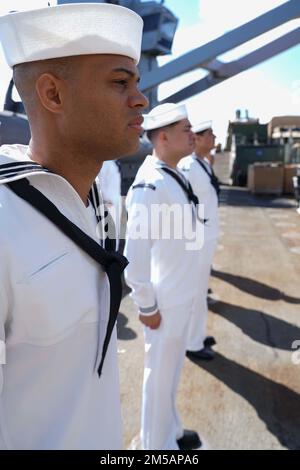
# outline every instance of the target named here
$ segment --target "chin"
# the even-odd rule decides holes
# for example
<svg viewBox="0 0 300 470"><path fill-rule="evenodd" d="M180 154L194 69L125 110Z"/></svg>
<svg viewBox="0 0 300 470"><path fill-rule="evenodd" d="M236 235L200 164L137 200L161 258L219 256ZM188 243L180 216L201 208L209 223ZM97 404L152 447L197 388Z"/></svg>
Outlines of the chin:
<svg viewBox="0 0 300 470"><path fill-rule="evenodd" d="M134 142L133 140L127 143L127 147L125 151L123 151L122 155L132 155L138 151L140 146L140 141L138 137ZM124 147L125 149L125 146Z"/></svg>

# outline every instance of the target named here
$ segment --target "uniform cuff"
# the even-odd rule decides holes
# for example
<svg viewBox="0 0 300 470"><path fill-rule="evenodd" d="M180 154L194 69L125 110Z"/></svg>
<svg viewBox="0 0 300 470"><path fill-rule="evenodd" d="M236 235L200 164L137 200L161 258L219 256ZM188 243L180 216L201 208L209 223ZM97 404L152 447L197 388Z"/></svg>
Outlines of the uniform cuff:
<svg viewBox="0 0 300 470"><path fill-rule="evenodd" d="M139 313L145 316L150 316L156 313L158 309L157 301L153 306L144 308L145 307L139 307Z"/></svg>

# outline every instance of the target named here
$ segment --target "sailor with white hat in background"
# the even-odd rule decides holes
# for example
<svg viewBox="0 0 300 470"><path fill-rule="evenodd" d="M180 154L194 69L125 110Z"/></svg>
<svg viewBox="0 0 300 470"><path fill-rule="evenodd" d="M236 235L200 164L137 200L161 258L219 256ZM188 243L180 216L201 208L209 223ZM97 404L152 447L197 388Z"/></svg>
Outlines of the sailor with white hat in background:
<svg viewBox="0 0 300 470"><path fill-rule="evenodd" d="M188 230L194 224L195 233L201 230L202 224L197 218L197 201L188 182L177 169L177 163L184 156L190 154L194 147L194 140L185 106L168 103L155 107L145 118L144 127L154 148L153 154L146 157L138 172L127 197L128 222L125 254L129 261L125 274L126 281L132 289L132 297L138 307L140 320L144 324L145 346L145 358L142 405L141 441L143 449L151 450L178 449L191 449L201 447L201 442L197 433L183 429L176 407L176 392L185 355L187 329L198 288L198 272L197 255L200 247L188 246L193 237L187 237L186 232L176 233L176 225L187 225Z"/></svg>
<svg viewBox="0 0 300 470"><path fill-rule="evenodd" d="M122 448L120 402L115 323L121 296L121 273L128 261L114 251L113 241L104 242L102 200L94 181L104 161L133 153L138 149L142 118L141 113L148 103L137 87L139 77L137 66L140 57L143 21L137 14L127 8L105 4L69 4L31 11L12 13L0 18L0 37L8 64L13 68L14 80L26 110L30 125L32 138L28 149L13 146L0 149L0 213L1 221L0 244L0 449L117 449Z"/></svg>
<svg viewBox="0 0 300 470"><path fill-rule="evenodd" d="M204 205L204 217L207 221L204 230L204 243L199 258L200 262L198 276L198 299L190 323L189 328L187 348L187 355L198 359L209 360L214 359L214 352L211 348L216 342L212 336L206 336L207 319L208 313L207 298L208 286L213 257L215 252L219 235L219 220L218 209L219 183L209 162L206 157L215 146L215 136L212 129L212 121L206 121L194 126L192 129L195 134L195 150L192 155L182 159L178 165L191 184L200 204Z"/></svg>

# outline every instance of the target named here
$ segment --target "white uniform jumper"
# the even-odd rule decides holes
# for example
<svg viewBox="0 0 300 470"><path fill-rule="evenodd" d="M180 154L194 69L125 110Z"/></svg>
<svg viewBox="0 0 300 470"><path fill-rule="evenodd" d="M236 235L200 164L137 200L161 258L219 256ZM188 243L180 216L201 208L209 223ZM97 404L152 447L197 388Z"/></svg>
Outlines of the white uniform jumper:
<svg viewBox="0 0 300 470"><path fill-rule="evenodd" d="M96 262L80 249L52 223L29 204L14 194L4 183L21 178L25 175L33 186L41 191L63 214L95 240L99 242L96 233L97 221L91 203L87 209L76 191L64 178L36 167L23 154L22 147L15 146L0 153L0 279L0 338L6 347L6 363L0 366L0 449L121 449L121 420L115 331L112 336L100 379L97 372L109 315L110 292L107 275ZM24 162L19 165L18 156Z"/></svg>
<svg viewBox="0 0 300 470"><path fill-rule="evenodd" d="M206 336L206 330L208 313L207 298L207 293L209 280L213 258L216 248L219 235L218 197L215 189L212 185L209 176L201 166L197 160L197 156L194 154L181 160L178 165L190 182L194 192L198 198L200 204L204 204L204 218L208 220L204 228L204 243L199 255L199 270L197 275L198 281L198 293L197 300L193 314L190 321L188 337L187 350L194 351L201 350L204 346L203 342ZM201 160L207 169L211 175L212 171L208 160Z"/></svg>
<svg viewBox="0 0 300 470"><path fill-rule="evenodd" d="M150 210L151 206L165 204L166 209L165 218L170 211L172 204L188 207L191 222L193 209L180 185L168 174L162 170L162 162L153 156L148 156L140 168L127 197L128 221L128 231L125 249L125 254L129 261L125 274L127 282L132 289L132 297L143 315L151 315L159 309L162 317L161 325L155 330L146 327L144 331L145 337L145 361L143 391L141 437L143 449L179 449L176 440L182 437L183 431L177 411L175 402L180 373L185 355L187 329L198 288L197 274L199 265L195 259L195 251L186 249L186 238L152 239L150 231L153 218L150 222L146 239L133 239L131 232L136 223L137 204L142 204Z"/></svg>

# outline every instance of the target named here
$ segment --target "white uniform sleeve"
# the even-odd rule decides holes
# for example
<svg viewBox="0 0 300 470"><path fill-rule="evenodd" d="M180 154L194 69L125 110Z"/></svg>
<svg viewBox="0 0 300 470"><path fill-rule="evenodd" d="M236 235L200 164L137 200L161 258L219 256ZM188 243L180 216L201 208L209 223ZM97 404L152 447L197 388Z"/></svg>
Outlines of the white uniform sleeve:
<svg viewBox="0 0 300 470"><path fill-rule="evenodd" d="M128 260L129 264L125 271L125 277L127 284L132 288L132 298L137 305L141 314L150 316L156 312L158 308L154 288L151 279L151 251L152 247L151 230L151 206L158 203L155 190L148 188L137 188L128 192L127 203L128 217L126 243L124 253Z"/></svg>

